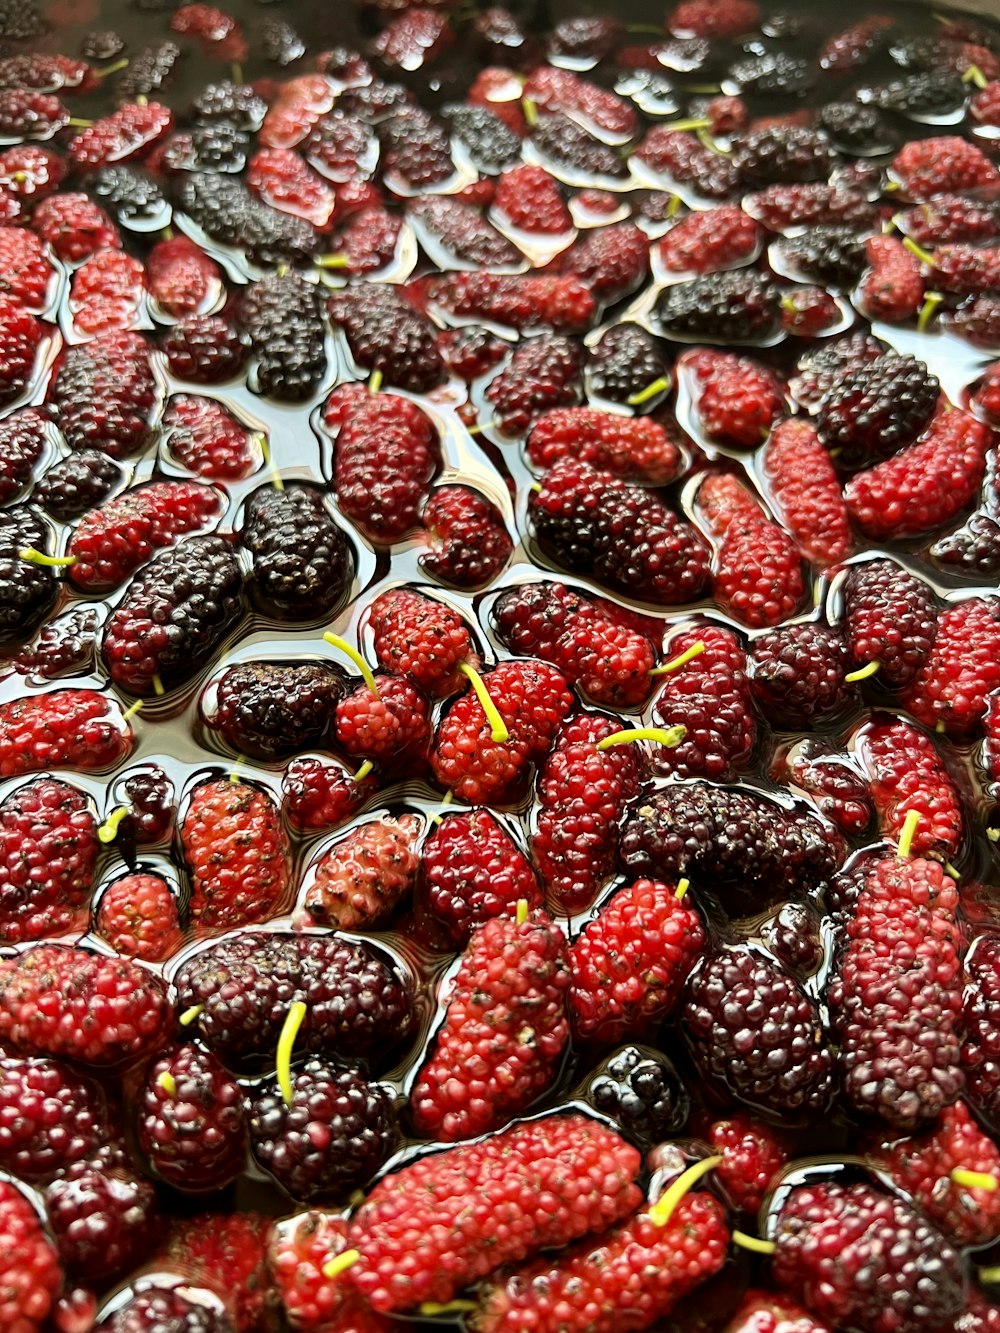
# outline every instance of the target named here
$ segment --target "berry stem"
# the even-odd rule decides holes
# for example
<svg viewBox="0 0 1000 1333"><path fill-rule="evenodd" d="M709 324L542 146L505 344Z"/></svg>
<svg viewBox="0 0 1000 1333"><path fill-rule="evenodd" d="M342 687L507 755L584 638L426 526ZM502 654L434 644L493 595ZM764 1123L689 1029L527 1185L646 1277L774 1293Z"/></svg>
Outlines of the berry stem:
<svg viewBox="0 0 1000 1333"><path fill-rule="evenodd" d="M612 746L642 740L651 740L670 748L676 747L686 734L687 728L681 724L667 728L643 727L625 729L610 735L597 742L597 749L606 750Z"/></svg>
<svg viewBox="0 0 1000 1333"><path fill-rule="evenodd" d="M493 701L489 695L482 678L477 671L466 662L459 663L459 670L468 678L484 712L491 729L491 739L496 743L505 743L511 738L507 726Z"/></svg>
<svg viewBox="0 0 1000 1333"><path fill-rule="evenodd" d="M770 1255L776 1251L777 1247L775 1243L755 1237L734 1229L731 1234L732 1241L739 1247L759 1254Z"/></svg>
<svg viewBox="0 0 1000 1333"><path fill-rule="evenodd" d="M904 860L910 856L913 838L920 823L921 817L919 811L912 809L906 813L897 846L897 857Z"/></svg>
<svg viewBox="0 0 1000 1333"><path fill-rule="evenodd" d="M374 396L378 394L381 389L383 381L383 373L379 368L372 371L367 383L368 393Z"/></svg>
<svg viewBox="0 0 1000 1333"><path fill-rule="evenodd" d="M234 84L239 85L243 84L244 76L242 65L238 62L233 61L230 66L230 70L231 80Z"/></svg>
<svg viewBox="0 0 1000 1333"><path fill-rule="evenodd" d="M717 84L690 84L686 86L685 91L690 93L694 93L700 95L716 95L723 92L721 85Z"/></svg>
<svg viewBox="0 0 1000 1333"><path fill-rule="evenodd" d="M932 268L934 264L933 255L929 252L921 247L910 237L906 237L903 241L903 246L908 250L924 264Z"/></svg>
<svg viewBox="0 0 1000 1333"><path fill-rule="evenodd" d="M627 402L628 406L640 406L644 404L670 388L670 380L668 376L661 376L636 393L628 397Z"/></svg>
<svg viewBox="0 0 1000 1333"><path fill-rule="evenodd" d="M158 1086L171 1098L176 1097L177 1087L176 1080L168 1070L164 1070L158 1076L156 1081Z"/></svg>
<svg viewBox="0 0 1000 1333"><path fill-rule="evenodd" d="M990 1173L957 1167L950 1172L950 1178L954 1184L966 1188L977 1188L989 1192L996 1192L1000 1184L996 1176Z"/></svg>
<svg viewBox="0 0 1000 1333"><path fill-rule="evenodd" d="M712 120L705 118L686 118L664 124L662 128L673 131L689 131L701 129L710 129L712 125Z"/></svg>
<svg viewBox="0 0 1000 1333"><path fill-rule="evenodd" d="M942 294L935 291L927 293L918 315L917 324L918 332L925 332L935 315L944 298Z"/></svg>
<svg viewBox="0 0 1000 1333"><path fill-rule="evenodd" d="M984 89L988 84L988 80L980 67L975 64L971 64L965 71L961 77L962 83L971 83L978 89Z"/></svg>
<svg viewBox="0 0 1000 1333"><path fill-rule="evenodd" d="M723 148L706 129L699 129L695 131L696 137L703 147L715 154L728 157L732 156L731 151Z"/></svg>
<svg viewBox="0 0 1000 1333"><path fill-rule="evenodd" d="M115 840L121 823L131 813L132 807L128 805L116 807L98 829L97 833L99 841L104 844L110 844Z"/></svg>
<svg viewBox="0 0 1000 1333"><path fill-rule="evenodd" d="M333 1280L360 1260L361 1254L357 1249L351 1248L343 1251L329 1260L322 1268L323 1276L329 1280Z"/></svg>
<svg viewBox="0 0 1000 1333"><path fill-rule="evenodd" d="M516 904L516 922L519 926L527 921L529 913L529 904L527 898L519 898Z"/></svg>
<svg viewBox="0 0 1000 1333"><path fill-rule="evenodd" d="M354 774L353 779L355 783L360 783L373 771L374 765L370 760L365 760Z"/></svg>
<svg viewBox="0 0 1000 1333"><path fill-rule="evenodd" d="M674 895L677 900L682 900L690 887L690 881L686 878L681 878L678 882Z"/></svg>
<svg viewBox="0 0 1000 1333"><path fill-rule="evenodd" d="M697 1181L721 1164L723 1160L722 1155L714 1155L696 1162L673 1181L648 1210L648 1217L658 1226L665 1226L670 1220L679 1202Z"/></svg>
<svg viewBox="0 0 1000 1333"><path fill-rule="evenodd" d="M163 227L161 231L161 238L166 241L171 241L174 237L174 232L172 227L168 225Z"/></svg>
<svg viewBox="0 0 1000 1333"><path fill-rule="evenodd" d="M126 68L130 63L128 58L123 58L111 64L100 68L94 71L96 77L102 80Z"/></svg>
<svg viewBox="0 0 1000 1333"><path fill-rule="evenodd" d="M706 646L703 641L699 640L687 649L672 659L652 669L649 674L655 676L670 674L682 667L705 651Z"/></svg>
<svg viewBox="0 0 1000 1333"><path fill-rule="evenodd" d="M679 194L673 193L669 199L666 210L666 218L674 218L679 211L683 201Z"/></svg>
<svg viewBox="0 0 1000 1333"><path fill-rule="evenodd" d="M138 699L123 712L122 716L124 722L129 722L142 710L144 702L142 699Z"/></svg>
<svg viewBox="0 0 1000 1333"><path fill-rule="evenodd" d="M1000 1266L978 1267L977 1274L980 1283L989 1285L991 1284L1000 1283Z"/></svg>
<svg viewBox="0 0 1000 1333"><path fill-rule="evenodd" d="M850 683L854 683L862 681L876 675L881 668L881 663L877 660L872 660L863 666L845 675L844 680Z"/></svg>
<svg viewBox="0 0 1000 1333"><path fill-rule="evenodd" d="M77 556L50 556L32 547L27 547L19 549L18 553L19 559L44 567L70 567L77 563Z"/></svg>
<svg viewBox="0 0 1000 1333"><path fill-rule="evenodd" d="M268 470L271 482L275 489L281 491L285 489L283 480L273 460L268 439L264 432L255 432L252 437L252 442L256 442L261 451L262 457Z"/></svg>
<svg viewBox="0 0 1000 1333"><path fill-rule="evenodd" d="M500 424L496 417L488 421L480 423L478 422L471 426L466 427L467 433L471 436L475 436L480 434L489 429L498 427Z"/></svg>
<svg viewBox="0 0 1000 1333"><path fill-rule="evenodd" d="M296 1037L306 1015L307 1007L302 1001L295 1001L290 1006L282 1027L277 1046L276 1069L279 1086L286 1107L290 1107L295 1099L291 1079L291 1057Z"/></svg>
<svg viewBox="0 0 1000 1333"><path fill-rule="evenodd" d="M325 641L342 652L357 666L365 684L376 698L380 697L378 687L373 672L361 653L355 649L341 637L331 632L326 632L323 637Z"/></svg>
<svg viewBox="0 0 1000 1333"><path fill-rule="evenodd" d="M466 1299L457 1299L447 1303L425 1302L419 1306L419 1313L424 1316L432 1317L472 1311L477 1308L477 1303Z"/></svg>
<svg viewBox="0 0 1000 1333"><path fill-rule="evenodd" d="M185 1027L189 1026L195 1022L203 1011L204 1006L199 1004L191 1006L179 1015L178 1021L181 1026Z"/></svg>
<svg viewBox="0 0 1000 1333"><path fill-rule="evenodd" d="M332 254L321 256L314 261L317 267L330 270L346 268L350 262L349 256L344 253L332 253Z"/></svg>
<svg viewBox="0 0 1000 1333"><path fill-rule="evenodd" d="M153 689L155 695L160 696L164 695L165 689L161 678L158 673L154 673L152 680Z"/></svg>
<svg viewBox="0 0 1000 1333"><path fill-rule="evenodd" d="M521 103L522 109L526 123L529 128L533 128L538 122L538 112L536 103L531 98L522 98Z"/></svg>
<svg viewBox="0 0 1000 1333"><path fill-rule="evenodd" d="M95 122L91 119L72 117L66 123L71 127L81 129L91 127Z"/></svg>

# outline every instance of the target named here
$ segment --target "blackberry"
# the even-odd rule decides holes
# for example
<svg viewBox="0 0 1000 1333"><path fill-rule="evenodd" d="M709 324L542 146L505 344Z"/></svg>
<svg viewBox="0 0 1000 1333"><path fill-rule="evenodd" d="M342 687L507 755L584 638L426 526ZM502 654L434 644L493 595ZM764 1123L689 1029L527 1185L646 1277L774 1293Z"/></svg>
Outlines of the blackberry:
<svg viewBox="0 0 1000 1333"><path fill-rule="evenodd" d="M668 363L662 347L654 335L635 323L621 323L608 329L588 354L585 369L585 382L590 396L595 396L623 404L656 382L669 379Z"/></svg>
<svg viewBox="0 0 1000 1333"><path fill-rule="evenodd" d="M849 289L855 286L867 264L865 240L849 228L834 226L820 226L811 228L796 236L785 237L778 245L782 257L798 275L834 288Z"/></svg>
<svg viewBox="0 0 1000 1333"><path fill-rule="evenodd" d="M147 1287L131 1297L100 1325L101 1333L235 1333L228 1318L219 1310L206 1305L190 1301L177 1289Z"/></svg>
<svg viewBox="0 0 1000 1333"><path fill-rule="evenodd" d="M365 945L330 935L297 935L248 931L215 944L188 961L175 978L180 1011L199 1004L198 1032L210 1048L226 1061L253 1059L271 1062L290 1004L299 1000L308 1008L296 1041L296 1050L347 1059L362 1057L381 1060L409 1035L413 1017L410 983Z"/></svg>
<svg viewBox="0 0 1000 1333"><path fill-rule="evenodd" d="M0 423L0 504L6 503L16 495L30 479L34 467L46 451L47 438L46 417L37 409L29 408L8 417Z"/></svg>
<svg viewBox="0 0 1000 1333"><path fill-rule="evenodd" d="M28 1182L39 1182L51 1177L77 1161L94 1156L113 1136L105 1095L97 1083L56 1060L43 1058L18 1058L6 1054L0 1057L0 1167Z"/></svg>
<svg viewBox="0 0 1000 1333"><path fill-rule="evenodd" d="M967 88L958 74L948 69L914 72L883 84L859 90L857 96L859 102L886 110L913 115L936 115L951 112L964 104Z"/></svg>
<svg viewBox="0 0 1000 1333"><path fill-rule="evenodd" d="M47 525L27 506L19 505L0 512L0 643L10 643L23 639L33 632L52 609L58 596L59 586L52 569L21 558L19 552L26 547L48 553L50 535Z"/></svg>
<svg viewBox="0 0 1000 1333"><path fill-rule="evenodd" d="M308 262L316 247L316 233L310 224L301 219L277 211L253 196L242 183L229 174L215 173L186 173L178 184L177 204L216 242L243 250L253 262L268 266Z"/></svg>
<svg viewBox="0 0 1000 1333"><path fill-rule="evenodd" d="M344 289L330 296L328 308L332 320L342 327L355 362L365 371L380 370L387 384L417 393L426 393L440 383L444 374L443 360L437 345L434 326L405 300L390 283L361 283Z"/></svg>
<svg viewBox="0 0 1000 1333"><path fill-rule="evenodd" d="M116 100L120 103L130 102L141 96L152 97L159 93L169 82L174 72L174 68L181 57L181 50L173 41L165 40L153 46L147 47L131 57L128 65L117 77L115 85Z"/></svg>
<svg viewBox="0 0 1000 1333"><path fill-rule="evenodd" d="M868 333L860 332L817 344L805 352L797 362L797 373L790 381L790 391L799 403L810 408L817 406L829 391L850 371L859 366L876 360L889 350L888 346Z"/></svg>
<svg viewBox="0 0 1000 1333"><path fill-rule="evenodd" d="M253 132L260 128L267 111L267 103L248 85L237 85L226 80L205 87L192 104L192 110L198 121L227 121L242 131Z"/></svg>
<svg viewBox="0 0 1000 1333"><path fill-rule="evenodd" d="M123 485L125 478L123 470L105 454L93 449L85 449L56 463L43 474L34 488L33 500L55 519L64 522L70 522L101 503Z"/></svg>
<svg viewBox="0 0 1000 1333"><path fill-rule="evenodd" d="M152 1181L124 1165L107 1168L83 1160L72 1166L45 1190L45 1204L49 1223L63 1264L70 1274L92 1282L106 1284L120 1277L148 1256L156 1241L160 1223L155 1187Z"/></svg>
<svg viewBox="0 0 1000 1333"><path fill-rule="evenodd" d="M853 468L871 458L885 458L914 439L928 423L937 405L940 383L924 363L911 355L888 352L882 356L842 374L821 402L816 421L817 431L824 445L832 451L836 450L838 465Z"/></svg>
<svg viewBox="0 0 1000 1333"><path fill-rule="evenodd" d="M15 660L15 668L23 674L51 680L65 676L82 674L91 670L95 662L99 618L97 610L91 606L81 610L69 612L47 623Z"/></svg>
<svg viewBox="0 0 1000 1333"><path fill-rule="evenodd" d="M158 402L158 386L151 367L148 345L137 332L102 334L86 343L68 347L63 352L48 390L47 405L71 450L94 448L115 458L138 452L148 442L151 422Z"/></svg>
<svg viewBox="0 0 1000 1333"><path fill-rule="evenodd" d="M268 18L259 26L258 36L261 52L265 59L283 66L293 63L306 53L306 46L292 25L285 20L274 18Z"/></svg>
<svg viewBox="0 0 1000 1333"><path fill-rule="evenodd" d="M343 530L331 519L319 491L302 485L280 491L270 486L257 491L248 501L241 542L253 557L252 597L268 614L298 618L327 618L340 606L350 586L355 566L353 550Z"/></svg>
<svg viewBox="0 0 1000 1333"><path fill-rule="evenodd" d="M520 155L521 141L503 121L487 107L463 103L452 103L444 107L443 112L476 168L484 173L497 174L517 161Z"/></svg>
<svg viewBox="0 0 1000 1333"><path fill-rule="evenodd" d="M929 584L889 559L874 559L850 566L843 589L845 628L856 667L862 667L873 660L880 663L880 678L893 688L908 684L927 660L935 638L938 614L935 594Z"/></svg>
<svg viewBox="0 0 1000 1333"><path fill-rule="evenodd" d="M892 61L901 69L908 71L927 72L941 67L948 62L948 50L936 37L926 36L906 36L900 35L889 44L888 53Z"/></svg>
<svg viewBox="0 0 1000 1333"><path fill-rule="evenodd" d="M609 16L596 16L582 15L560 20L552 29L549 39L549 55L596 63L611 53L624 32L619 21Z"/></svg>
<svg viewBox="0 0 1000 1333"><path fill-rule="evenodd" d="M411 201L408 211L409 217L418 223L430 245L443 251L442 266L463 268L468 267L515 270L523 265L523 255L513 244L485 219L476 207L449 196L433 195Z"/></svg>
<svg viewBox="0 0 1000 1333"><path fill-rule="evenodd" d="M986 513L978 513L971 516L963 526L936 541L928 552L936 564L977 580L983 577L992 577L1000 573L1000 522Z"/></svg>
<svg viewBox="0 0 1000 1333"><path fill-rule="evenodd" d="M129 165L109 165L100 169L91 179L89 186L90 193L98 204L113 215L124 225L146 223L161 227L169 223L171 210L157 182L145 172Z"/></svg>
<svg viewBox="0 0 1000 1333"><path fill-rule="evenodd" d="M102 648L103 658L113 683L144 697L162 689L187 682L206 662L242 614L243 577L235 551L228 541L216 536L191 537L157 556L134 578L106 624Z"/></svg>
<svg viewBox="0 0 1000 1333"><path fill-rule="evenodd" d="M817 127L826 133L835 146L850 153L864 153L889 147L894 139L891 129L877 107L869 105L861 105L856 102L832 102L821 107L816 118Z"/></svg>
<svg viewBox="0 0 1000 1333"><path fill-rule="evenodd" d="M269 760L307 750L320 744L332 720L334 709L346 692L343 678L327 667L308 663L283 666L250 662L227 668L215 688L216 704L208 722L239 755Z"/></svg>
<svg viewBox="0 0 1000 1333"><path fill-rule="evenodd" d="M586 1088L586 1097L597 1111L613 1120L624 1135L646 1149L675 1136L684 1129L691 1111L690 1098L675 1068L664 1054L631 1044L613 1053L595 1072Z"/></svg>
<svg viewBox="0 0 1000 1333"><path fill-rule="evenodd" d="M561 407L573 406L580 401L582 357L580 346L572 339L557 334L543 334L518 344L509 363L490 383L486 392L487 400L493 407L500 429L507 434L522 434L544 412Z"/></svg>
<svg viewBox="0 0 1000 1333"><path fill-rule="evenodd" d="M627 164L620 153L591 134L581 125L561 113L546 112L532 131L532 144L546 158L563 168L593 176L624 178L627 174Z"/></svg>
<svg viewBox="0 0 1000 1333"><path fill-rule="evenodd" d="M619 852L622 865L631 877L649 877L671 883L686 875L718 889L723 905L740 905L740 897L749 897L760 911L762 893L773 893L775 887L793 884L800 893L814 889L826 882L836 870L844 848L838 835L812 815L781 806L762 794L699 782L665 788L645 798L629 812L620 833Z"/></svg>
<svg viewBox="0 0 1000 1333"><path fill-rule="evenodd" d="M115 30L93 30L85 35L80 44L80 53L85 59L102 62L112 60L124 51L126 44L124 39Z"/></svg>
<svg viewBox="0 0 1000 1333"><path fill-rule="evenodd" d="M455 167L451 155L450 138L444 127L422 108L406 105L400 107L377 127L383 149L385 174L401 177L407 187L416 190L439 184L454 175Z"/></svg>
<svg viewBox="0 0 1000 1333"><path fill-rule="evenodd" d="M837 154L824 134L804 127L782 125L753 130L733 138L733 164L743 180L751 185L816 181L827 179L837 162Z"/></svg>
<svg viewBox="0 0 1000 1333"><path fill-rule="evenodd" d="M312 1059L291 1074L292 1102L287 1106L276 1078L268 1079L253 1098L249 1120L250 1146L256 1160L294 1200L302 1201L324 1198L345 1202L352 1191L368 1184L396 1145L398 1137L392 1100L386 1090L349 1070L339 1070L322 1060Z"/></svg>
<svg viewBox="0 0 1000 1333"><path fill-rule="evenodd" d="M811 727L845 713L857 700L857 691L844 678L853 665L846 641L839 632L821 624L806 621L770 631L753 641L750 654L750 679L753 696L767 719L780 727Z"/></svg>
<svg viewBox="0 0 1000 1333"><path fill-rule="evenodd" d="M238 332L227 320L215 315L188 315L179 320L168 329L161 345L172 374L178 378L201 384L214 384L230 378L240 370L246 358L247 350Z"/></svg>
<svg viewBox="0 0 1000 1333"><path fill-rule="evenodd" d="M720 1089L746 1104L773 1115L795 1115L804 1111L823 1113L833 1093L833 1058L826 1041L817 1005L809 998L794 979L764 955L746 946L726 948L699 968L689 982L689 991L681 1022L700 1072Z"/></svg>
<svg viewBox="0 0 1000 1333"><path fill-rule="evenodd" d="M781 50L769 50L761 53L750 54L733 62L728 69L728 79L738 87L740 91L766 95L802 96L809 90L816 77L809 61Z"/></svg>
<svg viewBox="0 0 1000 1333"><path fill-rule="evenodd" d="M0 0L0 39L11 41L19 41L37 37L46 32L46 22L35 0Z"/></svg>
<svg viewBox="0 0 1000 1333"><path fill-rule="evenodd" d="M801 979L814 975L823 961L824 951L820 918L814 907L807 903L790 902L783 905L778 913L760 928L762 941L782 966Z"/></svg>
<svg viewBox="0 0 1000 1333"><path fill-rule="evenodd" d="M666 335L695 340L708 338L722 342L754 342L769 339L779 327L781 316L781 291L775 284L755 271L743 269L705 275L666 287L657 299L654 310L655 318Z"/></svg>
<svg viewBox="0 0 1000 1333"><path fill-rule="evenodd" d="M318 387L326 371L325 330L321 313L318 289L300 274L293 272L268 276L250 286L241 299L239 315L241 325L249 339L252 352L256 358L256 379L260 392L283 401L294 402L309 397Z"/></svg>
<svg viewBox="0 0 1000 1333"><path fill-rule="evenodd" d="M197 171L224 172L234 173L242 170L246 163L250 140L248 132L233 122L219 118L191 130L189 138L192 169Z"/></svg>
<svg viewBox="0 0 1000 1333"><path fill-rule="evenodd" d="M387 138L393 143L405 141L406 133L405 125L399 124L394 126L389 122L400 112L416 117L415 123L423 126L426 113L416 106L414 96L402 83L388 82L378 77L372 77L368 83L348 90L338 99L338 108L370 125L386 125Z"/></svg>

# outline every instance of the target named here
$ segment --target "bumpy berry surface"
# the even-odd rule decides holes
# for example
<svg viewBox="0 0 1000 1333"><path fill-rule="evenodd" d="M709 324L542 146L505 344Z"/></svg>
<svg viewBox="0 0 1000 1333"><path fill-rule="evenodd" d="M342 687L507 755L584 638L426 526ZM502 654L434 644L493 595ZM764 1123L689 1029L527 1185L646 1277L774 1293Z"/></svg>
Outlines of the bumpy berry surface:
<svg viewBox="0 0 1000 1333"><path fill-rule="evenodd" d="M247 1142L242 1088L228 1073L216 1057L192 1044L169 1048L150 1061L139 1096L136 1129L139 1145L159 1177L182 1191L199 1192L222 1188L244 1170Z"/></svg>

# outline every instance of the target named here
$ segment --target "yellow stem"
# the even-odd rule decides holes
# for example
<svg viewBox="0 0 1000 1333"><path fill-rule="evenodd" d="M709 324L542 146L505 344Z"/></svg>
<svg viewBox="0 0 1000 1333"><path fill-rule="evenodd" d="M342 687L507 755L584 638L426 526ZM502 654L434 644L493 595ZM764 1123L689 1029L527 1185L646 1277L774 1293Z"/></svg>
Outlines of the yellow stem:
<svg viewBox="0 0 1000 1333"><path fill-rule="evenodd" d="M525 120L529 128L533 128L538 123L538 112L537 105L532 99L526 98L521 98L521 105Z"/></svg>
<svg viewBox="0 0 1000 1333"><path fill-rule="evenodd" d="M370 760L365 760L354 774L353 779L356 783L360 783L373 771L374 765Z"/></svg>
<svg viewBox="0 0 1000 1333"><path fill-rule="evenodd" d="M368 393L375 396L380 391L383 381L383 373L379 368L372 371L368 381Z"/></svg>
<svg viewBox="0 0 1000 1333"><path fill-rule="evenodd" d="M351 1248L343 1251L324 1264L322 1270L323 1276L329 1280L333 1280L351 1267L361 1259L361 1254L357 1249Z"/></svg>
<svg viewBox="0 0 1000 1333"><path fill-rule="evenodd" d="M230 68L231 80L234 84L239 85L243 84L244 76L242 67L239 62L232 62Z"/></svg>
<svg viewBox="0 0 1000 1333"><path fill-rule="evenodd" d="M155 695L161 696L166 692L161 678L158 674L154 674L152 678L152 683Z"/></svg>
<svg viewBox="0 0 1000 1333"><path fill-rule="evenodd" d="M129 62L128 58L123 58L111 64L94 70L95 76L99 79L104 79L122 70L128 66Z"/></svg>
<svg viewBox="0 0 1000 1333"><path fill-rule="evenodd" d="M971 64L966 70L961 77L963 82L972 83L977 89L983 89L988 86L988 81L984 73L980 67L975 64Z"/></svg>
<svg viewBox="0 0 1000 1333"><path fill-rule="evenodd" d="M169 1071L164 1070L159 1075L156 1080L159 1087L166 1092L169 1097L175 1097L177 1090L176 1081L173 1076Z"/></svg>
<svg viewBox="0 0 1000 1333"><path fill-rule="evenodd" d="M318 257L315 261L316 266L325 269L339 269L348 267L350 260L349 255L342 253L335 253Z"/></svg>
<svg viewBox="0 0 1000 1333"><path fill-rule="evenodd" d="M881 668L881 663L877 660L872 660L862 667L855 670L847 674L844 679L850 683L855 683L869 678L875 675Z"/></svg>
<svg viewBox="0 0 1000 1333"><path fill-rule="evenodd" d="M722 1155L715 1155L695 1163L675 1179L648 1211L649 1218L658 1226L665 1226L670 1220L679 1202L697 1181L721 1164L723 1160Z"/></svg>
<svg viewBox="0 0 1000 1333"><path fill-rule="evenodd" d="M902 245L923 263L929 266L933 266L934 262L932 254L922 248L910 237L906 237L903 241Z"/></svg>
<svg viewBox="0 0 1000 1333"><path fill-rule="evenodd" d="M981 1283L988 1284L1000 1283L1000 1266L980 1267L977 1271L978 1278Z"/></svg>
<svg viewBox="0 0 1000 1333"><path fill-rule="evenodd" d="M529 913L529 904L528 900L524 898L519 898L516 904L516 923L520 925L527 921Z"/></svg>
<svg viewBox="0 0 1000 1333"><path fill-rule="evenodd" d="M255 432L252 437L260 449L263 460L268 470L271 482L275 489L281 491L285 489L284 482L274 462L267 436L262 432Z"/></svg>
<svg viewBox="0 0 1000 1333"><path fill-rule="evenodd" d="M683 201L680 195L675 193L670 196L666 211L666 218L673 218L679 211Z"/></svg>
<svg viewBox="0 0 1000 1333"><path fill-rule="evenodd" d="M905 859L910 856L913 839L921 820L920 812L911 808L906 814L897 845L897 856L901 859Z"/></svg>
<svg viewBox="0 0 1000 1333"><path fill-rule="evenodd" d="M675 892L675 898L679 900L683 899L687 892L690 886L690 881L686 878L681 878L678 882Z"/></svg>
<svg viewBox="0 0 1000 1333"><path fill-rule="evenodd" d="M131 812L132 806L121 806L116 808L98 828L98 840L104 844L110 844L115 840L120 825Z"/></svg>
<svg viewBox="0 0 1000 1333"><path fill-rule="evenodd" d="M77 556L50 556L32 547L25 547L18 551L19 559L44 567L70 567L77 563Z"/></svg>
<svg viewBox="0 0 1000 1333"><path fill-rule="evenodd" d="M688 131L711 128L712 122L709 118L688 118L672 122L666 122L661 128L672 131Z"/></svg>
<svg viewBox="0 0 1000 1333"><path fill-rule="evenodd" d="M367 688L379 699L380 695L375 677L369 665L360 652L354 648L340 636L328 631L323 637L325 641L345 654L357 667Z"/></svg>
<svg viewBox="0 0 1000 1333"><path fill-rule="evenodd" d="M935 315L938 308L943 302L943 294L936 292L927 292L917 319L917 332L925 332Z"/></svg>
<svg viewBox="0 0 1000 1333"><path fill-rule="evenodd" d="M142 710L144 701L140 699L138 699L124 711L122 715L124 721L129 722Z"/></svg>
<svg viewBox="0 0 1000 1333"><path fill-rule="evenodd" d="M183 1012L179 1017L178 1021L180 1025L185 1027L189 1026L195 1022L203 1011L204 1006L199 1004L190 1007Z"/></svg>
<svg viewBox="0 0 1000 1333"><path fill-rule="evenodd" d="M510 733L504 720L488 692L482 678L477 671L466 662L459 663L459 669L469 680L491 728L491 738L496 743L506 743L510 738Z"/></svg>
<svg viewBox="0 0 1000 1333"><path fill-rule="evenodd" d="M949 862L944 864L944 870L947 875L956 881L960 880L960 874L956 868Z"/></svg>
<svg viewBox="0 0 1000 1333"><path fill-rule="evenodd" d="M277 1045L276 1067L279 1086L286 1107L290 1107L295 1099L291 1079L291 1057L296 1037L307 1012L307 1006L302 1001L295 1001L291 1005L284 1021Z"/></svg>
<svg viewBox="0 0 1000 1333"><path fill-rule="evenodd" d="M456 1299L448 1303L426 1302L421 1304L418 1308L421 1315L429 1317L474 1311L477 1307L476 1302L464 1299Z"/></svg>
<svg viewBox="0 0 1000 1333"><path fill-rule="evenodd" d="M776 1251L777 1247L775 1243L751 1236L738 1230L734 1229L731 1234L732 1241L741 1248L764 1255L771 1255Z"/></svg>
<svg viewBox="0 0 1000 1333"><path fill-rule="evenodd" d="M654 741L670 748L676 747L685 736L687 728L682 725L675 725L668 729L652 727L629 728L615 733L597 742L597 749L604 750L616 745L630 743L634 741L647 740Z"/></svg>
<svg viewBox="0 0 1000 1333"><path fill-rule="evenodd" d="M653 676L665 675L674 672L682 667L705 651L706 647L704 641L698 640L683 652L666 662L652 669L649 674Z"/></svg>
<svg viewBox="0 0 1000 1333"><path fill-rule="evenodd" d="M669 388L671 383L669 376L661 376L636 393L628 397L627 404L631 406L641 406Z"/></svg>
<svg viewBox="0 0 1000 1333"><path fill-rule="evenodd" d="M954 1184L966 1188L977 1188L991 1193L996 1191L1000 1185L996 1176L990 1173L957 1167L950 1172L950 1178Z"/></svg>

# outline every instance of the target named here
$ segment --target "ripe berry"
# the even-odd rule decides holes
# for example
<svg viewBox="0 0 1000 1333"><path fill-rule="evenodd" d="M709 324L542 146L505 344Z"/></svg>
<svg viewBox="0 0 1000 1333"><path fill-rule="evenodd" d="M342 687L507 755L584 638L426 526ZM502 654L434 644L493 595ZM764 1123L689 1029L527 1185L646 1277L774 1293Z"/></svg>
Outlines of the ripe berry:
<svg viewBox="0 0 1000 1333"><path fill-rule="evenodd" d="M32 1203L12 1182L3 1179L0 1183L0 1237L4 1259L0 1263L0 1322L14 1333L39 1333L53 1308L62 1283L62 1272L56 1251Z"/></svg>
<svg viewBox="0 0 1000 1333"><path fill-rule="evenodd" d="M148 873L133 873L115 880L102 892L93 928L118 954L153 962L163 961L179 949L183 938L180 926L177 899L169 884L159 875Z"/></svg>
<svg viewBox="0 0 1000 1333"><path fill-rule="evenodd" d="M246 355L246 349L236 329L224 319L216 315L186 314L169 328L161 345L172 374L177 378L201 384L215 384L231 378L242 368Z"/></svg>

